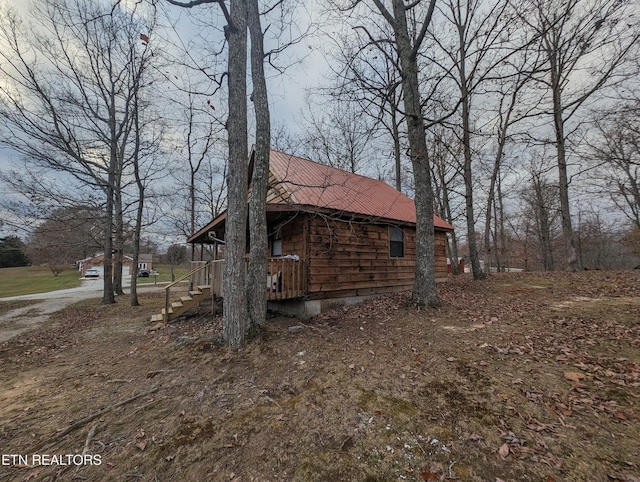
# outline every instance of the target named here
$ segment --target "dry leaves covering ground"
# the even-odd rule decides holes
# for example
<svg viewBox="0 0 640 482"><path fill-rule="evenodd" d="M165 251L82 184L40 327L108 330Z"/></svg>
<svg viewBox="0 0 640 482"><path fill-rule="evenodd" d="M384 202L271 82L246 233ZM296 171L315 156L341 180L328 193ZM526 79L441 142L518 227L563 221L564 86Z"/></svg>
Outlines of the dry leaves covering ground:
<svg viewBox="0 0 640 482"><path fill-rule="evenodd" d="M4 454L87 455L100 456L100 465L0 465L0 480L181 481L443 481L640 481L640 271L497 275L477 283L464 276L442 285L443 308L416 310L407 305L408 294L399 294L334 311L304 322L304 330L291 334L287 328L300 322L286 318L271 319L267 331L236 353L215 344L220 322L198 315L150 333L145 320L162 302L159 296L145 298L142 307L100 306L97 299L62 311L48 325L0 345L0 452Z"/></svg>

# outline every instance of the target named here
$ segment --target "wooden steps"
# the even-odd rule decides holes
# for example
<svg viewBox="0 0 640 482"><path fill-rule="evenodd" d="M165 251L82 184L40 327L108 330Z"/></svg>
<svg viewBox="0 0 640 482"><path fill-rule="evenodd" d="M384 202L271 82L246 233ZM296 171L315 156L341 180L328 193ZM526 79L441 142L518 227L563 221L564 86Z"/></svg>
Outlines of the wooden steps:
<svg viewBox="0 0 640 482"><path fill-rule="evenodd" d="M211 296L211 287L206 285L196 287L193 291L189 291L189 296L182 296L177 300L171 302L168 309L168 316L165 317L167 310L162 309L161 313L151 316L151 322L171 321L190 309L198 305L202 301L210 296Z"/></svg>

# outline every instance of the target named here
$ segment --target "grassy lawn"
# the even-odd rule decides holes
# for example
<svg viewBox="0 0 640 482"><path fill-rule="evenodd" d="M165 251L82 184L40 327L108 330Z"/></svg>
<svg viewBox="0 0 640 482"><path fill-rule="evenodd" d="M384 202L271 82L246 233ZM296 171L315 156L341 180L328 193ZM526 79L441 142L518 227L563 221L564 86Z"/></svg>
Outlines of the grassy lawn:
<svg viewBox="0 0 640 482"><path fill-rule="evenodd" d="M55 277L47 266L28 266L30 267L0 268L0 297L7 297L46 292L63 289L76 287L80 285L79 274L75 268L64 271Z"/></svg>
<svg viewBox="0 0 640 482"><path fill-rule="evenodd" d="M151 276L147 278L138 278L138 284L153 284L154 282L161 283L171 283L171 269L170 265L166 264L155 264L154 266L158 274L157 277ZM174 266L174 274L176 280L189 272L189 266Z"/></svg>
<svg viewBox="0 0 640 482"><path fill-rule="evenodd" d="M0 268L0 298L40 293L81 286L81 280L75 267L62 272L56 278L47 266L28 266L30 267ZM171 282L171 272L170 265L156 265L158 277L138 278L138 284L166 283ZM174 270L175 280L189 272L189 268L185 266L175 266Z"/></svg>

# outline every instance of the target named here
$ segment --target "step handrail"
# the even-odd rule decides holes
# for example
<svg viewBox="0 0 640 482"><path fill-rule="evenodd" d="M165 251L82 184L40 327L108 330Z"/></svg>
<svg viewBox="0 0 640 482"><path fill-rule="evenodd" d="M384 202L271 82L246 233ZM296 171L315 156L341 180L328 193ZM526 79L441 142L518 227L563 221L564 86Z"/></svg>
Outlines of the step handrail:
<svg viewBox="0 0 640 482"><path fill-rule="evenodd" d="M173 282L166 286L165 285L165 290L167 290L190 277L194 274L202 270L211 265L212 262L207 262L207 263L197 267L193 269Z"/></svg>
<svg viewBox="0 0 640 482"><path fill-rule="evenodd" d="M163 318L164 323L168 323L169 317L170 295L170 289L180 283L188 279L193 275L201 271L211 267L214 263L224 261L222 260L213 260L206 263L193 269L187 273L171 283L165 287L165 305L164 309Z"/></svg>

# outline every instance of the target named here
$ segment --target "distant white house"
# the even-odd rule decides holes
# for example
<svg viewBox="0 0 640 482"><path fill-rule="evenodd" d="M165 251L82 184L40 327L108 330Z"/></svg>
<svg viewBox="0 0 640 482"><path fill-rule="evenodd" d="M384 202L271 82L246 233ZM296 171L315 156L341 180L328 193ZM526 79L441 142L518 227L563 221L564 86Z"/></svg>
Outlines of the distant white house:
<svg viewBox="0 0 640 482"><path fill-rule="evenodd" d="M102 277L104 273L104 253L100 253L90 257L78 261L78 270L83 278L85 275L87 269L96 269ZM151 271L153 268L153 263L152 254L139 254L138 269L141 270L147 270ZM133 259L129 256L124 255L123 258L123 275L127 276L131 274L131 270Z"/></svg>

